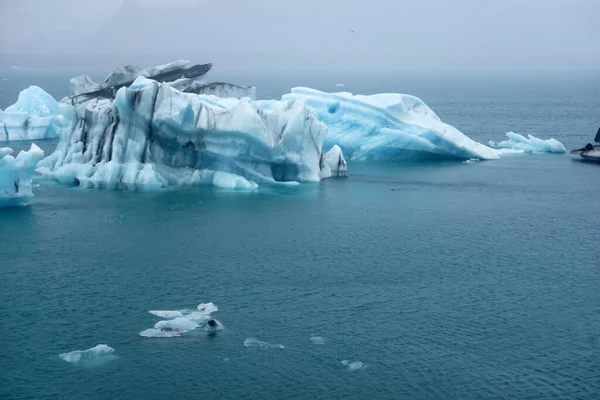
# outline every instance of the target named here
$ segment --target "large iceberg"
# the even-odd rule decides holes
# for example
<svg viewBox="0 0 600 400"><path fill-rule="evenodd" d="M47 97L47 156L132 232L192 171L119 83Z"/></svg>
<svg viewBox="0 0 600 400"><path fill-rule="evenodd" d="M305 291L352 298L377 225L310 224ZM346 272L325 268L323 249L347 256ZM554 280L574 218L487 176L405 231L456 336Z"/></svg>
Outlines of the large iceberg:
<svg viewBox="0 0 600 400"><path fill-rule="evenodd" d="M509 139L497 143L493 141L488 142L490 146L499 149L506 149L513 150L518 153L566 153L567 150L563 144L554 138L544 140L531 135L526 138L519 134L512 132L507 132L506 135Z"/></svg>
<svg viewBox="0 0 600 400"><path fill-rule="evenodd" d="M33 143L29 151L20 151L16 158L11 155L13 151L11 148L0 148L0 206L7 206L24 205L28 204L33 196L31 178L35 170L37 163L44 157L44 152Z"/></svg>
<svg viewBox="0 0 600 400"><path fill-rule="evenodd" d="M298 87L282 97L283 101L293 101L304 100L317 111L318 118L328 126L327 144L338 144L347 156L352 160L382 160L389 161L403 158L426 157L447 157L463 159L499 159L499 153L495 150L471 139L455 128L441 121L437 115L420 99L411 95L397 94L355 95L346 92L334 93L326 93L313 89Z"/></svg>
<svg viewBox="0 0 600 400"><path fill-rule="evenodd" d="M109 187L148 188L210 184L229 189L254 189L261 183L295 183L303 181L320 181L324 169L331 169L324 156L323 143L327 134L327 127L319 120L315 111L302 99L271 102L252 102L249 98L235 99L181 92L170 85L139 76L132 85L119 89L114 100L103 98L96 98L64 108L65 122L61 139L54 153L40 162L38 172L64 183L93 187ZM345 164L336 152L338 164Z"/></svg>
<svg viewBox="0 0 600 400"><path fill-rule="evenodd" d="M60 111L60 106L54 98L39 87L32 86L20 92L17 102L3 111L0 109L0 141L31 140L37 140L58 137L63 118Z"/></svg>

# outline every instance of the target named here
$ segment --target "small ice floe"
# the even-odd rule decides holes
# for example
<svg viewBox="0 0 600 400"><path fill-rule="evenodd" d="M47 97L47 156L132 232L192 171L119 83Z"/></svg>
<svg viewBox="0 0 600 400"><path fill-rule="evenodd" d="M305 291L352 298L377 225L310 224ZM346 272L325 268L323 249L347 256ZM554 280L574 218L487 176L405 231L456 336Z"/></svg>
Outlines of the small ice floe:
<svg viewBox="0 0 600 400"><path fill-rule="evenodd" d="M341 363L345 366L347 366L350 373L365 368L365 364L363 362L359 361L355 361L343 360Z"/></svg>
<svg viewBox="0 0 600 400"><path fill-rule="evenodd" d="M283 349L284 347L283 345L279 344L271 344L267 342L261 341L255 338L249 338L244 341L244 346L248 348L257 348L265 350L272 349Z"/></svg>
<svg viewBox="0 0 600 400"><path fill-rule="evenodd" d="M74 364L78 364L86 366L96 366L117 358L115 354L115 350L111 347L105 344L100 344L92 348L85 350L78 350L60 354L59 357L64 361Z"/></svg>
<svg viewBox="0 0 600 400"><path fill-rule="evenodd" d="M322 345L325 344L325 340L323 337L319 336L311 336L310 340L312 344L318 345Z"/></svg>
<svg viewBox="0 0 600 400"><path fill-rule="evenodd" d="M163 319L155 324L153 328L147 329L138 334L143 337L160 338L180 337L204 325L206 331L215 331L224 329L223 325L212 317L212 313L218 311L218 307L212 303L201 303L194 309L172 310L151 310L149 313Z"/></svg>
<svg viewBox="0 0 600 400"><path fill-rule="evenodd" d="M342 83L338 83L334 85L337 87L342 87L346 86Z"/></svg>
<svg viewBox="0 0 600 400"><path fill-rule="evenodd" d="M464 161L463 163L466 164L471 164L478 163L480 160L476 158L471 158L469 159Z"/></svg>

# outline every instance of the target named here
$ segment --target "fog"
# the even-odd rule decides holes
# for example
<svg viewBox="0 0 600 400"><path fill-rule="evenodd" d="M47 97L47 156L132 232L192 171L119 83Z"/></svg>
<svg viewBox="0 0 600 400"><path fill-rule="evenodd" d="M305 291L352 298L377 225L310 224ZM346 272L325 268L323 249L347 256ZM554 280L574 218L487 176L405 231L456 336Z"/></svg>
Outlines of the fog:
<svg viewBox="0 0 600 400"><path fill-rule="evenodd" d="M19 65L58 67L65 66L113 66L118 63L152 64L183 58L199 62L211 62L223 69L315 70L424 69L594 69L600 67L600 23L600 0L374 0L364 1L340 0L82 0L0 0L0 66Z"/></svg>

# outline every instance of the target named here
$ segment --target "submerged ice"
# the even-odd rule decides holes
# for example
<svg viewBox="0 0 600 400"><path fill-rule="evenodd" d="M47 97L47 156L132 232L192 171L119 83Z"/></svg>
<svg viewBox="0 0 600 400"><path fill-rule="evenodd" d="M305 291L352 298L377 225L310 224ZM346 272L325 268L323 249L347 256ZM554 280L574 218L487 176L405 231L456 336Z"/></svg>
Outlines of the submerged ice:
<svg viewBox="0 0 600 400"><path fill-rule="evenodd" d="M340 363L343 365L347 367L349 372L353 372L364 368L365 364L360 361L356 361L344 360Z"/></svg>
<svg viewBox="0 0 600 400"><path fill-rule="evenodd" d="M45 139L58 137L63 123L60 107L56 100L42 89L36 86L32 86L20 92L17 102L3 111L0 109L0 141L33 140Z"/></svg>
<svg viewBox="0 0 600 400"><path fill-rule="evenodd" d="M16 158L11 155L13 151L11 148L0 148L0 206L26 205L30 202L33 196L32 187L32 176L35 170L37 163L44 157L44 152L34 144L32 144L29 151L20 151Z"/></svg>

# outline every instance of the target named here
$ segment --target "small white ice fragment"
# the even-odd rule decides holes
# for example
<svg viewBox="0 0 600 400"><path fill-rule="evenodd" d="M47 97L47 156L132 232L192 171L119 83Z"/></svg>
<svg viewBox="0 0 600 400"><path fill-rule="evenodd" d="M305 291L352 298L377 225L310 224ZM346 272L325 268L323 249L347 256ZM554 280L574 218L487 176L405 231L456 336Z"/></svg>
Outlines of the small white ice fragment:
<svg viewBox="0 0 600 400"><path fill-rule="evenodd" d="M267 342L261 341L255 338L249 338L244 341L244 346L250 348L258 348L266 350L269 349L282 349L285 347L284 346L280 344L275 345Z"/></svg>
<svg viewBox="0 0 600 400"><path fill-rule="evenodd" d="M467 160L462 163L468 164L471 164L479 162L480 160L476 158L471 158Z"/></svg>

